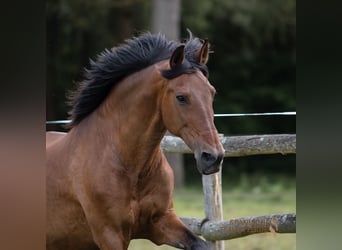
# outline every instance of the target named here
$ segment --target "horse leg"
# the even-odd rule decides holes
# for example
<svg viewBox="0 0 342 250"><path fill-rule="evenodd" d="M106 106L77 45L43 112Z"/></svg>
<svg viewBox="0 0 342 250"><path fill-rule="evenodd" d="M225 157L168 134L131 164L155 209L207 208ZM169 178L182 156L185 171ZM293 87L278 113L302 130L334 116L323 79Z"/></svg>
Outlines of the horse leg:
<svg viewBox="0 0 342 250"><path fill-rule="evenodd" d="M98 207L94 206L94 203L84 202L83 206L86 219L90 228L93 240L96 244L101 250L127 250L129 243L130 231L128 227L126 231L119 227L121 226L116 226L110 218L112 218L102 210L99 210Z"/></svg>
<svg viewBox="0 0 342 250"><path fill-rule="evenodd" d="M120 233L117 232L108 227L107 227L102 230L98 232L93 231L93 238L96 243L101 250L125 250L128 248L128 244L130 244L122 237L120 237Z"/></svg>
<svg viewBox="0 0 342 250"><path fill-rule="evenodd" d="M197 236L189 230L173 211L168 212L168 213L161 217L153 224L151 241L158 245L165 244L181 249L192 250L209 250L210 248L207 242L206 242Z"/></svg>

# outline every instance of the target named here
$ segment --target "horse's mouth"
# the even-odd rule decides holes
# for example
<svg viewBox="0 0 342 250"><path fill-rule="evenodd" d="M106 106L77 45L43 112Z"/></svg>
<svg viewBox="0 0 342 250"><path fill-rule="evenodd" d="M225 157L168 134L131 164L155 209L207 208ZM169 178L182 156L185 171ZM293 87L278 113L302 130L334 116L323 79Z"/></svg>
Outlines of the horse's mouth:
<svg viewBox="0 0 342 250"><path fill-rule="evenodd" d="M203 170L202 173L204 175L208 175L213 174L219 172L221 164L213 164L213 165Z"/></svg>

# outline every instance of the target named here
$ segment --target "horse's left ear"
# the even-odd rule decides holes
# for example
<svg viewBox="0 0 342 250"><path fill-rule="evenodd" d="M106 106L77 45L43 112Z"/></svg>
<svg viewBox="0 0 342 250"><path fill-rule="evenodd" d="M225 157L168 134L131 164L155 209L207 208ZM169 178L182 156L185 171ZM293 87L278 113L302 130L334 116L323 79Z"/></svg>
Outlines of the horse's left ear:
<svg viewBox="0 0 342 250"><path fill-rule="evenodd" d="M176 68L182 64L184 60L184 50L185 46L184 45L180 45L182 46L177 47L173 53L171 57L169 62L171 69L175 69Z"/></svg>
<svg viewBox="0 0 342 250"><path fill-rule="evenodd" d="M209 43L207 39L205 39L203 44L201 48L201 49L198 50L195 54L195 56L196 60L202 64L206 64L208 62L209 56Z"/></svg>

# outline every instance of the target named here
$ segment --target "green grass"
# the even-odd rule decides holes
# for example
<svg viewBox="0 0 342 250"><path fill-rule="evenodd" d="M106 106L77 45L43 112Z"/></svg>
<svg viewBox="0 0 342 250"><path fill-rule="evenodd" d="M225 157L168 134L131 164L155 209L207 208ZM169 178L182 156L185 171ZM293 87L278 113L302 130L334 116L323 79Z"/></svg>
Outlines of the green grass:
<svg viewBox="0 0 342 250"><path fill-rule="evenodd" d="M296 201L295 180L281 178L276 181L262 180L252 186L242 182L251 183L247 180L243 180L238 186L227 189L223 182L223 204L224 220L237 217L262 215L276 213L291 213L296 212ZM281 234L263 233L225 241L225 249L244 250L292 250L296 249L296 234ZM176 213L181 216L204 218L203 197L202 190L198 187L190 187L180 190L176 190L174 196L174 204ZM133 240L129 246L129 250L169 250L175 249L167 246L157 246L150 242L145 240Z"/></svg>

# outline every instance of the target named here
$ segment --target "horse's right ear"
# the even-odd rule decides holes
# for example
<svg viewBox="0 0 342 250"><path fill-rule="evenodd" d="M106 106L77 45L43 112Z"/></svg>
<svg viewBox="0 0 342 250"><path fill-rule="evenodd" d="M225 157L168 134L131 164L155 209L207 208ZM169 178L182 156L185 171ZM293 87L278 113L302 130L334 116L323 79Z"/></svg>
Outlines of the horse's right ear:
<svg viewBox="0 0 342 250"><path fill-rule="evenodd" d="M207 39L205 39L201 48L195 53L195 57L198 62L202 64L206 64L208 62L209 56L209 43Z"/></svg>
<svg viewBox="0 0 342 250"><path fill-rule="evenodd" d="M182 64L184 60L184 51L185 45L180 45L182 46L177 47L173 53L171 57L169 62L171 69L175 69L176 68Z"/></svg>

